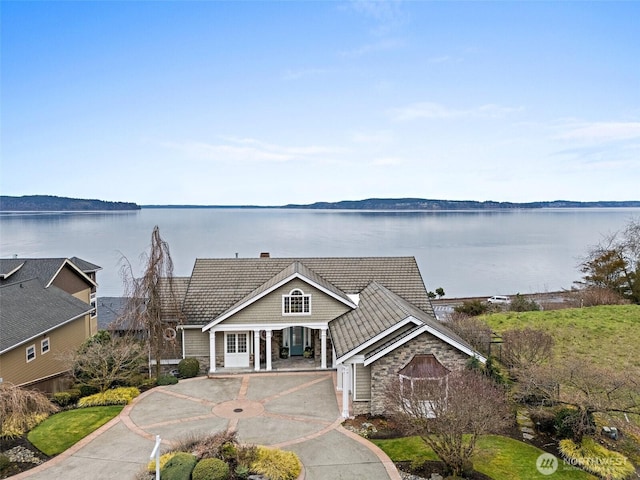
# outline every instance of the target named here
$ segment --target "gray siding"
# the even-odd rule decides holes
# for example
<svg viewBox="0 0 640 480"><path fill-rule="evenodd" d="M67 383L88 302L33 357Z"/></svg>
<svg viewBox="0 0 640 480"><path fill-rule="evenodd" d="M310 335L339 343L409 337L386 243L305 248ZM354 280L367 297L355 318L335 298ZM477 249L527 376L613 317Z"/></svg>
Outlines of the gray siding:
<svg viewBox="0 0 640 480"><path fill-rule="evenodd" d="M297 324L302 325L313 322L330 321L351 309L339 301L299 279L294 279L260 299L224 321L223 324L244 324L267 323ZM282 296L290 293L294 288L298 288L306 294L311 294L311 315L282 315Z"/></svg>
<svg viewBox="0 0 640 480"><path fill-rule="evenodd" d="M358 401L363 400L371 400L371 366L365 366L361 364L355 364L355 396L354 400Z"/></svg>
<svg viewBox="0 0 640 480"><path fill-rule="evenodd" d="M184 331L185 357L209 356L209 332L204 333L199 329L186 329Z"/></svg>

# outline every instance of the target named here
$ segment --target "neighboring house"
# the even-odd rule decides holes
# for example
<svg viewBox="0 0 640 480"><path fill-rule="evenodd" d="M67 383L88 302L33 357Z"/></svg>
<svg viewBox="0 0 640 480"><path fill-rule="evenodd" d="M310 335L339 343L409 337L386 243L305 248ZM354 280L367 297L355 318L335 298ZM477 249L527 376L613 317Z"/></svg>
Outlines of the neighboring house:
<svg viewBox="0 0 640 480"><path fill-rule="evenodd" d="M96 273L101 267L73 256L73 258L20 259L0 259L0 377L3 381L48 392L58 391L66 387L64 378L69 369L59 355L76 348L97 331L96 290Z"/></svg>
<svg viewBox="0 0 640 480"><path fill-rule="evenodd" d="M387 379L415 369L405 369L417 355L431 355L434 361L448 371L463 368L470 356L486 361L464 341L437 320L414 257L310 258L272 258L263 253L259 259L196 259L191 277L175 279L185 289L182 307L183 321L179 328L182 335L183 357L197 357L211 374L232 369L272 370L274 361L283 353L292 357L312 353L318 361L317 369L338 369L338 389L343 391L343 416L364 413L380 414L384 412L383 393Z"/></svg>

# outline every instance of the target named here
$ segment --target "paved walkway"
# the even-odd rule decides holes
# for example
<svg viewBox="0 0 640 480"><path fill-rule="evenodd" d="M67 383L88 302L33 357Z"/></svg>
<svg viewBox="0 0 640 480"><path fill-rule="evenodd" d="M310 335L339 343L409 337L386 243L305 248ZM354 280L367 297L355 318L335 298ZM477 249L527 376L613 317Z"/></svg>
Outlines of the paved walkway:
<svg viewBox="0 0 640 480"><path fill-rule="evenodd" d="M301 373L247 374L220 376L212 379L200 378L180 381L177 385L156 388L141 395L116 418L70 449L44 464L13 478L31 480L57 478L72 480L132 479L147 463L157 435L161 436L164 449L186 436L201 433L213 433L227 429L237 430L240 442L267 445L294 451L304 464L306 480L342 479L399 480L400 476L386 455L371 443L343 428L334 385L335 372L305 372Z"/></svg>

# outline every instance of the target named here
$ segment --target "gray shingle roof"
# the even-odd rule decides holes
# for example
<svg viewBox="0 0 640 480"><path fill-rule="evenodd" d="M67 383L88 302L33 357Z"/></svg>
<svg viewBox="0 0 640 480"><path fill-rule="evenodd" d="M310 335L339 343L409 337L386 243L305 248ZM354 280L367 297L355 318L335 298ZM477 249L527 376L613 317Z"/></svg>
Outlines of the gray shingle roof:
<svg viewBox="0 0 640 480"><path fill-rule="evenodd" d="M10 349L59 326L73 319L90 312L91 306L54 286L45 289L40 279L32 279L0 286L0 338L0 352Z"/></svg>
<svg viewBox="0 0 640 480"><path fill-rule="evenodd" d="M45 286L49 284L53 278L67 260L74 264L77 268L86 273L102 268L74 256L74 260L63 258L28 258L6 259L0 259L0 271L4 273L16 267L17 262L23 264L20 268L7 278L5 279L0 276L0 285L23 281L38 278L43 282Z"/></svg>
<svg viewBox="0 0 640 480"><path fill-rule="evenodd" d="M98 297L97 302L98 330L109 330L124 311L125 306L128 299L125 297Z"/></svg>
<svg viewBox="0 0 640 480"><path fill-rule="evenodd" d="M202 325L212 320L260 288L265 288L269 281L296 262L306 268L309 275L315 275L343 294L357 294L373 281L378 282L420 308L431 311L431 305L415 259L411 257L317 257L311 258L201 259L196 260L184 303L184 311L187 316L187 323Z"/></svg>

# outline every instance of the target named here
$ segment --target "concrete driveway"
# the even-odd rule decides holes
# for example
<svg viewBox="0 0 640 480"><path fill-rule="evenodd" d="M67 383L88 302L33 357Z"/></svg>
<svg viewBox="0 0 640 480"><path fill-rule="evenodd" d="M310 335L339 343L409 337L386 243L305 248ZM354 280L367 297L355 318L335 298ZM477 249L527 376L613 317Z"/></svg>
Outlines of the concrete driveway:
<svg viewBox="0 0 640 480"><path fill-rule="evenodd" d="M266 445L294 451L303 462L306 480L346 479L386 479L399 480L400 476L386 455L372 444L343 428L334 385L335 372L244 374L182 380L176 385L155 388L141 395L116 418L70 449L44 464L13 478L45 479L60 478L71 480L132 479L149 460L156 435L160 435L165 450L178 440L194 433L213 433L228 429L237 430L240 442Z"/></svg>

